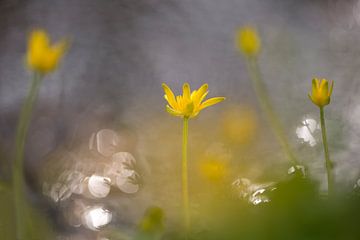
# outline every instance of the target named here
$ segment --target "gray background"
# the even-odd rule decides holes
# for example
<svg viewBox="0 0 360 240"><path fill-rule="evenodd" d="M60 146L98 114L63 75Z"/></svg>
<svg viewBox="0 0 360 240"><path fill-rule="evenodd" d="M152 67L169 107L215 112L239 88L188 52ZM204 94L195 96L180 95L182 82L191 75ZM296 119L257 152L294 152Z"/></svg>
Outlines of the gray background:
<svg viewBox="0 0 360 240"><path fill-rule="evenodd" d="M117 0L65 0L61 1L39 0L1 0L0 5L0 140L2 151L10 158L18 112L27 90L31 74L23 65L28 33L35 27L45 28L55 40L65 36L71 39L71 48L58 71L44 79L30 131L26 159L30 176L42 163L45 155L60 145L67 144L71 147L86 141L91 132L99 128L116 128L122 124L137 131L139 136L148 118L158 115L165 119L161 83L165 82L178 91L185 80L197 87L202 83L209 82L212 96L227 96L227 103L245 102L256 107L257 103L245 70L244 61L234 47L234 33L238 27L249 23L257 27L261 35L263 48L260 62L270 94L295 148L306 158L316 156L318 160L309 160L308 164L315 164L313 171L321 173L319 179L323 178L322 150L318 145L315 150L304 146L296 138L295 129L307 115L317 118L317 110L308 100L307 95L312 77L317 76L335 80L335 88L331 104L327 109L330 141L333 151L332 157L338 164L336 169L339 181L351 185L358 175L360 133L359 79L360 1L325 0L321 1L269 0Z"/></svg>

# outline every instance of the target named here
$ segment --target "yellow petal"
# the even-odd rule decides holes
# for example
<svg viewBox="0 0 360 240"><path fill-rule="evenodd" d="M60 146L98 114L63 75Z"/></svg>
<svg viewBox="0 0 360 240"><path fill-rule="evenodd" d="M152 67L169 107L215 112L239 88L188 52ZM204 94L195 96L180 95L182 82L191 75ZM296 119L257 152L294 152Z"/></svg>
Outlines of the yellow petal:
<svg viewBox="0 0 360 240"><path fill-rule="evenodd" d="M50 72L56 69L68 46L68 45L67 41L63 40L53 46L47 50L47 52L44 56L42 68L42 72L44 72L45 73Z"/></svg>
<svg viewBox="0 0 360 240"><path fill-rule="evenodd" d="M235 41L236 48L242 52L244 54L249 56L253 56L257 55L260 50L261 44L261 42L257 32L253 27L247 26L247 27L240 28L236 34Z"/></svg>
<svg viewBox="0 0 360 240"><path fill-rule="evenodd" d="M183 88L183 98L187 100L190 100L190 87L188 83L184 83Z"/></svg>
<svg viewBox="0 0 360 240"><path fill-rule="evenodd" d="M320 83L321 83L320 79L315 78L315 84L317 89L321 88L320 87Z"/></svg>
<svg viewBox="0 0 360 240"><path fill-rule="evenodd" d="M190 96L190 97L193 101L195 96L196 98L197 93L197 90L196 90L192 91L192 92Z"/></svg>
<svg viewBox="0 0 360 240"><path fill-rule="evenodd" d="M208 92L209 91L206 92L201 96L199 100L201 100L199 102L201 103L205 98L207 96Z"/></svg>
<svg viewBox="0 0 360 240"><path fill-rule="evenodd" d="M216 97L209 99L202 103L200 107L200 111L201 110L207 107L211 106L220 102L226 99L224 98L226 97Z"/></svg>
<svg viewBox="0 0 360 240"><path fill-rule="evenodd" d="M27 58L27 63L28 67L34 70L37 70L38 68L42 63L43 58L49 46L49 39L45 31L41 30L36 30L31 33L28 43Z"/></svg>
<svg viewBox="0 0 360 240"><path fill-rule="evenodd" d="M163 82L162 86L164 90L166 98L165 98L168 102L171 107L175 109L177 108L177 104L175 98L175 97L171 89L164 83Z"/></svg>
<svg viewBox="0 0 360 240"><path fill-rule="evenodd" d="M199 106L201 102L206 96L208 92L207 93L208 85L209 84L203 84L199 89L192 92L191 96L191 100L194 102L195 108L199 107Z"/></svg>
<svg viewBox="0 0 360 240"><path fill-rule="evenodd" d="M28 46L29 50L37 50L47 48L49 47L49 38L47 34L44 30L38 29L39 30L34 30L31 34L29 39Z"/></svg>
<svg viewBox="0 0 360 240"><path fill-rule="evenodd" d="M326 79L322 79L320 83L320 87L319 87L323 92L323 90L327 90L328 88L328 81Z"/></svg>
<svg viewBox="0 0 360 240"><path fill-rule="evenodd" d="M204 84L198 89L197 94L200 98L201 97L207 92L208 88L208 84Z"/></svg>
<svg viewBox="0 0 360 240"><path fill-rule="evenodd" d="M328 95L331 96L333 90L334 82L335 81L331 81L331 83L329 93Z"/></svg>
<svg viewBox="0 0 360 240"><path fill-rule="evenodd" d="M319 95L323 98L325 99L328 98L328 81L324 79L323 79L320 84Z"/></svg>
<svg viewBox="0 0 360 240"><path fill-rule="evenodd" d="M180 94L179 96L176 96L176 100L178 108L178 109L182 109L184 107L184 103L183 98Z"/></svg>
<svg viewBox="0 0 360 240"><path fill-rule="evenodd" d="M167 112L171 114L172 115L176 116L180 116L183 115L179 112L173 109L168 105L166 105L166 108Z"/></svg>
<svg viewBox="0 0 360 240"><path fill-rule="evenodd" d="M318 79L314 78L312 81L312 96L315 96L317 93L319 88L319 84Z"/></svg>
<svg viewBox="0 0 360 240"><path fill-rule="evenodd" d="M58 61L60 57L61 58L69 47L69 41L65 40L62 40L52 46L51 49L52 52L56 53L56 54L58 58Z"/></svg>

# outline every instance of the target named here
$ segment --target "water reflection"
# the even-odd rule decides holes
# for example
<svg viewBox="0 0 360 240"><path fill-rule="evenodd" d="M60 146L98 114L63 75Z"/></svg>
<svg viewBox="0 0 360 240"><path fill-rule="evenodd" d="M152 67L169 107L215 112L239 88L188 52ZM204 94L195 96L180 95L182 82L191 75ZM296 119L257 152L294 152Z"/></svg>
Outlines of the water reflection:
<svg viewBox="0 0 360 240"><path fill-rule="evenodd" d="M82 216L82 222L84 226L91 230L96 231L97 231L102 227L106 225L111 222L112 218L112 213L108 210L102 206L95 206L86 210L85 210Z"/></svg>
<svg viewBox="0 0 360 240"><path fill-rule="evenodd" d="M104 156L105 157L110 157L116 150L119 144L119 138L117 134L113 131L109 129L103 129L95 133L93 133L90 139L89 144L89 149Z"/></svg>
<svg viewBox="0 0 360 240"><path fill-rule="evenodd" d="M317 122L317 121L311 118L306 118L308 119L303 120L300 126L296 128L296 133L297 137L303 141L304 143L308 143L311 147L314 147L317 143L317 141L315 137L314 138L314 133L318 130L320 130L320 126Z"/></svg>
<svg viewBox="0 0 360 240"><path fill-rule="evenodd" d="M291 166L288 170L288 174L291 175L297 174L298 173L301 177L305 178L306 176L306 170L305 166L301 165L294 165L296 166Z"/></svg>
<svg viewBox="0 0 360 240"><path fill-rule="evenodd" d="M271 201L267 194L272 191L276 190L275 184L274 182L270 182L261 184L256 183L252 183L249 179L245 178L237 178L232 184L233 189L235 193L240 199L244 199L248 201L250 203L254 205L257 205L270 202Z"/></svg>
<svg viewBox="0 0 360 240"><path fill-rule="evenodd" d="M353 192L352 193L357 196L360 196L360 179L358 179L354 185L353 188Z"/></svg>
<svg viewBox="0 0 360 240"><path fill-rule="evenodd" d="M82 224L82 215L87 206L86 205L83 201L79 199L74 199L76 200L72 201L68 208L64 210L64 217L66 221L70 226L75 227L80 227Z"/></svg>
<svg viewBox="0 0 360 240"><path fill-rule="evenodd" d="M137 163L135 158L131 153L122 151L121 139L115 131L108 129L102 129L92 134L90 138L88 147L79 151L65 152L56 153L52 158L56 161L58 165L49 165L48 176L43 183L43 193L50 198L53 202L57 203L67 224L73 227L79 227L83 226L90 230L97 231L112 221L113 215L107 206L109 202L109 197L112 192L120 192L128 194L134 194L138 192L140 188L140 175L137 170ZM51 171L52 169L58 176L52 176Z"/></svg>
<svg viewBox="0 0 360 240"><path fill-rule="evenodd" d="M90 193L90 194L96 198L103 198L107 196L110 192L110 186L111 182L110 178L105 177L96 175L92 175L88 180L88 189Z"/></svg>
<svg viewBox="0 0 360 240"><path fill-rule="evenodd" d="M261 188L252 193L250 198L249 201L255 205L259 205L258 204L270 202L270 201L269 197L265 194L264 193L268 190L265 188Z"/></svg>

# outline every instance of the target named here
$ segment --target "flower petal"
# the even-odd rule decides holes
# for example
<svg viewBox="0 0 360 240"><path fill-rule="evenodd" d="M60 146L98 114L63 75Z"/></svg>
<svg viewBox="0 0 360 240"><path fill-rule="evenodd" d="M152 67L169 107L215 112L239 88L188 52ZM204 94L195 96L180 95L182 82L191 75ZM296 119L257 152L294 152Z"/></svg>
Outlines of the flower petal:
<svg viewBox="0 0 360 240"><path fill-rule="evenodd" d="M176 116L180 116L183 115L179 112L175 110L168 105L166 105L166 108L167 112L171 114L172 115Z"/></svg>
<svg viewBox="0 0 360 240"><path fill-rule="evenodd" d="M184 83L183 88L183 98L187 100L190 100L190 87L188 83Z"/></svg>
<svg viewBox="0 0 360 240"><path fill-rule="evenodd" d="M200 105L200 110L201 110L207 107L211 106L220 102L226 99L224 98L226 97L216 97L209 99L204 102Z"/></svg>
<svg viewBox="0 0 360 240"><path fill-rule="evenodd" d="M207 92L208 88L208 84L203 84L197 91L197 92L196 96L200 98Z"/></svg>
<svg viewBox="0 0 360 240"><path fill-rule="evenodd" d="M58 56L57 57L59 60L64 54L66 52L70 45L69 41L64 39L60 41L55 44L50 48L52 52L55 52L53 53Z"/></svg>
<svg viewBox="0 0 360 240"><path fill-rule="evenodd" d="M190 98L193 102L194 100L197 96L198 91L196 90L195 90L191 92Z"/></svg>
<svg viewBox="0 0 360 240"><path fill-rule="evenodd" d="M313 85L315 81L315 86L318 90L320 87L320 83L321 83L320 79L316 78L313 79Z"/></svg>
<svg viewBox="0 0 360 240"><path fill-rule="evenodd" d="M322 90L327 90L328 88L328 81L326 79L322 79L320 82L320 87L318 87Z"/></svg>
<svg viewBox="0 0 360 240"><path fill-rule="evenodd" d="M165 98L168 102L171 107L175 109L177 108L177 103L175 99L175 97L171 89L164 83L163 82L162 86L164 90L166 98Z"/></svg>
<svg viewBox="0 0 360 240"><path fill-rule="evenodd" d="M313 80L312 78L312 96L313 96L317 95L319 88L319 83L318 79L314 78Z"/></svg>
<svg viewBox="0 0 360 240"><path fill-rule="evenodd" d="M28 48L31 50L35 50L35 51L40 49L41 50L49 47L49 42L50 42L49 38L47 34L44 30L38 29L39 30L34 30L31 34L28 44Z"/></svg>
<svg viewBox="0 0 360 240"><path fill-rule="evenodd" d="M333 89L334 81L331 81L330 88L328 92L328 96L330 97L332 93Z"/></svg>
<svg viewBox="0 0 360 240"><path fill-rule="evenodd" d="M204 100L208 93L208 91L206 92L200 97L199 102L200 103Z"/></svg>
<svg viewBox="0 0 360 240"><path fill-rule="evenodd" d="M175 109L180 110L184 108L184 103L183 98L180 94L179 96L176 96L176 100L177 104L178 107Z"/></svg>

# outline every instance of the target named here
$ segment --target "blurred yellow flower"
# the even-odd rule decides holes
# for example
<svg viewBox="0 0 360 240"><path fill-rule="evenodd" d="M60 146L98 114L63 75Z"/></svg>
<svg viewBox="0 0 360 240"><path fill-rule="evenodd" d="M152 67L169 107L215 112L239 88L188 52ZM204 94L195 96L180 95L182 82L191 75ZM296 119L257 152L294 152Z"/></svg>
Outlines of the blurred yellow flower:
<svg viewBox="0 0 360 240"><path fill-rule="evenodd" d="M236 34L235 41L236 46L238 50L239 50L245 55L249 56L253 56L257 55L260 50L261 44L261 42L257 32L253 27L247 26L238 30Z"/></svg>
<svg viewBox="0 0 360 240"><path fill-rule="evenodd" d="M208 93L208 84L203 84L198 90L190 91L190 87L188 83L183 83L183 95L175 96L171 89L163 82L162 86L165 92L164 98L167 100L168 104L166 107L167 111L172 115L181 117L186 118L191 118L197 116L200 111L208 107L218 103L226 99L223 97L217 97L211 98L203 102L202 102Z"/></svg>
<svg viewBox="0 0 360 240"><path fill-rule="evenodd" d="M232 153L227 149L223 143L213 142L206 148L205 152L201 150L202 154L197 158L199 159L198 166L199 172L202 177L206 180L212 183L217 183L221 182L226 179L227 176L229 176L231 170L229 164L232 158Z"/></svg>
<svg viewBox="0 0 360 240"><path fill-rule="evenodd" d="M221 126L221 131L224 139L230 143L238 145L239 144L246 144L251 142L254 138L258 127L257 122L257 118L255 112L251 108L244 106L235 106L228 109L222 114L220 128Z"/></svg>
<svg viewBox="0 0 360 240"><path fill-rule="evenodd" d="M311 94L308 95L312 102L316 105L320 107L324 107L330 103L330 98L332 93L334 81L331 81L329 89L329 84L328 80L324 79L320 80L321 79L314 78L312 81L312 90Z"/></svg>
<svg viewBox="0 0 360 240"><path fill-rule="evenodd" d="M162 231L164 227L164 213L162 209L158 207L151 207L146 210L146 212L141 220L139 224L139 228L142 232L147 233L154 233Z"/></svg>
<svg viewBox="0 0 360 240"><path fill-rule="evenodd" d="M221 182L228 174L228 169L227 162L220 159L213 158L213 159L210 158L205 160L200 164L200 171L203 176L204 177L208 180L212 182Z"/></svg>
<svg viewBox="0 0 360 240"><path fill-rule="evenodd" d="M58 64L65 52L68 46L67 41L63 40L55 44L50 45L50 40L46 32L39 29L32 32L28 41L28 48L26 58L26 62L28 67L32 70L41 74L45 74L53 71L57 68Z"/></svg>

